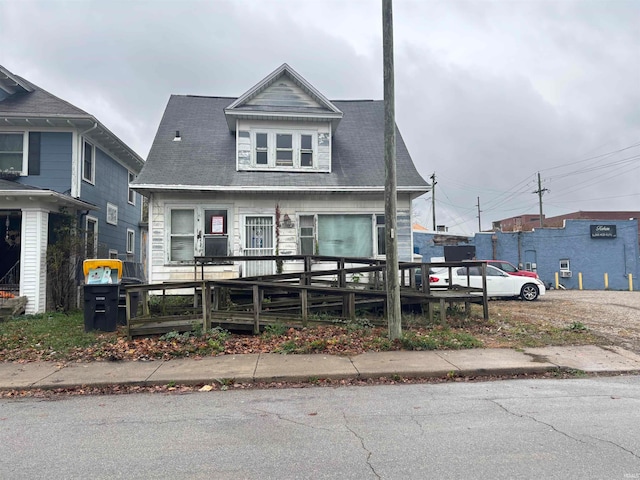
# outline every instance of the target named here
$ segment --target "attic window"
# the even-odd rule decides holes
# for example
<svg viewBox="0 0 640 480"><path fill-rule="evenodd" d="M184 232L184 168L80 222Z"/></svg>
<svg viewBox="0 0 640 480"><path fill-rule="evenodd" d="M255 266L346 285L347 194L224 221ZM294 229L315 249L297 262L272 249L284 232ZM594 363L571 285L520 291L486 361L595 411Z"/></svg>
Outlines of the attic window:
<svg viewBox="0 0 640 480"><path fill-rule="evenodd" d="M293 151L292 134L276 134L276 166L293 166Z"/></svg>

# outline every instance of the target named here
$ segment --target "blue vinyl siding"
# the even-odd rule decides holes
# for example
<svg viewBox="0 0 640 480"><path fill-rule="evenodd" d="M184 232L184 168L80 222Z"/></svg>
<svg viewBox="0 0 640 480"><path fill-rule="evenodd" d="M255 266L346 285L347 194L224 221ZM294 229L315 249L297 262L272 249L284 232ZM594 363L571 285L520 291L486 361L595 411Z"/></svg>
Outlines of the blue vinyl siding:
<svg viewBox="0 0 640 480"><path fill-rule="evenodd" d="M129 170L117 162L96 145L95 154L95 186L82 180L81 189L81 199L98 206L100 210L91 212L91 216L98 218L99 256L107 256L109 249L117 250L121 260L125 258L126 250L127 228L135 231L135 242L134 257L137 262L140 258L140 234L139 225L141 214L141 206L142 202L138 194L136 194L136 205L128 204L128 188ZM118 209L118 218L117 225L113 225L106 222L107 202L116 205Z"/></svg>
<svg viewBox="0 0 640 480"><path fill-rule="evenodd" d="M42 132L40 138L40 175L32 175L18 178L19 182L31 186L53 190L60 193L69 193L71 188L72 166L72 132Z"/></svg>

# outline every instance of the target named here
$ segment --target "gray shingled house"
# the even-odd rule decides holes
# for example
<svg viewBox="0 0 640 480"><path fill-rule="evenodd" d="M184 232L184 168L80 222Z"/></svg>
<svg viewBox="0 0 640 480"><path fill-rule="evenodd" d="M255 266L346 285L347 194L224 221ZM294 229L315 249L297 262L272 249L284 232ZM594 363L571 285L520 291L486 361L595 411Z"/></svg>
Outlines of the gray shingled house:
<svg viewBox="0 0 640 480"><path fill-rule="evenodd" d="M4 236L0 243L0 291L19 291L19 295L27 298L26 313L44 312L48 305L47 276L47 254L63 212L72 215L85 236L87 257L109 257L140 262L140 247L141 198L128 185L142 167L143 161L139 156L92 115L63 100L0 66L0 218Z"/></svg>
<svg viewBox="0 0 640 480"><path fill-rule="evenodd" d="M149 282L193 279L194 256L313 254L352 257L384 258L384 187L385 183L384 146L384 102L370 100L330 101L290 67L284 64L238 98L171 95L144 168L133 184L135 189L149 198ZM401 136L397 131L398 244L400 260L412 260L412 200L429 190L429 185L417 172ZM242 262L208 267L208 278L226 278L273 273L273 262ZM285 272L302 268L294 261L284 263Z"/></svg>

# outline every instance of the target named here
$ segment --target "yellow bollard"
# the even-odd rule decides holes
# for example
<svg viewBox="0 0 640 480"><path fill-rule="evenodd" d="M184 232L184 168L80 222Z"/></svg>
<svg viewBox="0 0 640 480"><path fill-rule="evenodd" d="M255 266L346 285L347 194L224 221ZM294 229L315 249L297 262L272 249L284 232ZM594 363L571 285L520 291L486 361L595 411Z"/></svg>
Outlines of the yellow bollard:
<svg viewBox="0 0 640 480"><path fill-rule="evenodd" d="M578 278L579 290L582 290L583 288L582 278L582 274L580 271L578 274Z"/></svg>
<svg viewBox="0 0 640 480"><path fill-rule="evenodd" d="M630 272L628 275L629 287L629 291L633 291L633 276Z"/></svg>
<svg viewBox="0 0 640 480"><path fill-rule="evenodd" d="M559 276L558 272L555 272L555 288L558 289L559 289Z"/></svg>
<svg viewBox="0 0 640 480"><path fill-rule="evenodd" d="M604 273L604 276L605 290L607 290L609 289L608 274L609 273Z"/></svg>

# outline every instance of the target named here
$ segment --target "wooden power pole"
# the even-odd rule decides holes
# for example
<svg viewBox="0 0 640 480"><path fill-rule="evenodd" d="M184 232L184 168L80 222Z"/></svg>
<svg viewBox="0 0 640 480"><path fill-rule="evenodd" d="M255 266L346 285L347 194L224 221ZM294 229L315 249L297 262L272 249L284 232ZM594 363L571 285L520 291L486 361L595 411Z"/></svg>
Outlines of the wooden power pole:
<svg viewBox="0 0 640 480"><path fill-rule="evenodd" d="M402 335L401 314L401 303L398 273L397 222L397 191L396 168L396 151L394 81L393 34L392 0L382 0L383 42L384 111L384 150L386 179L385 184L385 232L387 295L387 318L390 340L399 339Z"/></svg>
<svg viewBox="0 0 640 480"><path fill-rule="evenodd" d="M543 208L542 197L545 192L549 191L549 190L545 188L543 190L541 183L541 177L539 171L537 175L538 185L538 189L532 193L537 194L538 194L539 200L539 224L540 228L544 228L543 217Z"/></svg>
<svg viewBox="0 0 640 480"><path fill-rule="evenodd" d="M436 211L435 206L436 208L435 201L435 185L437 185L435 171L430 177L432 181L431 187L432 201L432 222L433 230L435 233L436 229Z"/></svg>
<svg viewBox="0 0 640 480"><path fill-rule="evenodd" d="M482 232L481 223L481 217L480 200L478 195L477 200L477 206L478 216L477 214L478 220L478 231L481 232Z"/></svg>

